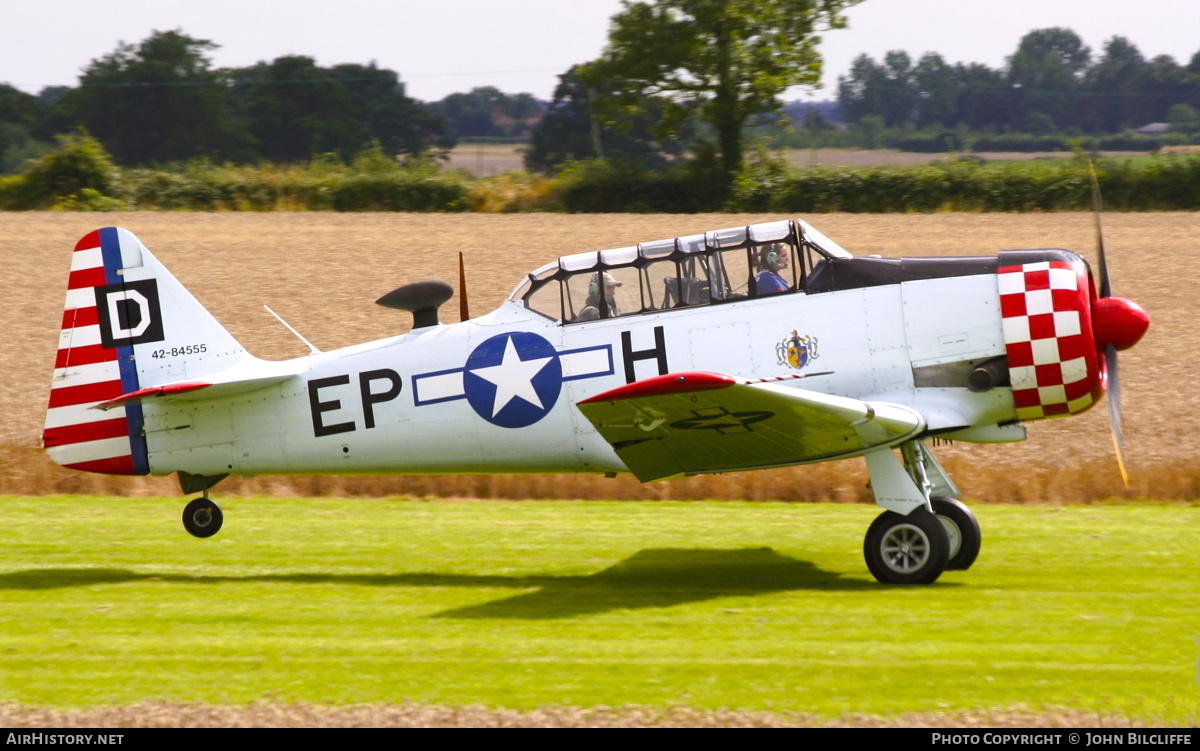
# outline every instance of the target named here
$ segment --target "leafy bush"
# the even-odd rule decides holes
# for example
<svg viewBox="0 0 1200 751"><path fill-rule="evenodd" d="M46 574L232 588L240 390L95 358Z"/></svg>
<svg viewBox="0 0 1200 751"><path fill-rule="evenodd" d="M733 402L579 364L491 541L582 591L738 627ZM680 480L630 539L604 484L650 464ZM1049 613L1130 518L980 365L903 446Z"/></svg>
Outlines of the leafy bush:
<svg viewBox="0 0 1200 751"><path fill-rule="evenodd" d="M384 155L374 146L359 154L349 167L330 154L314 158L308 166L286 167L263 165L255 167L219 166L200 160L175 170L132 170L127 173L124 188L128 202L137 208L164 209L270 211L278 210L395 211L456 211L468 208L470 188L463 176L441 173L436 165L419 161L403 165Z"/></svg>
<svg viewBox="0 0 1200 751"><path fill-rule="evenodd" d="M722 202L717 180L705 177L702 170L675 168L659 171L649 171L631 163L602 160L588 160L565 165L553 180L550 198L571 213L691 213L719 210Z"/></svg>
<svg viewBox="0 0 1200 751"><path fill-rule="evenodd" d="M464 181L447 176L396 173L383 175L375 174L359 174L347 176L330 188L331 206L336 211L462 211L468 206L468 190Z"/></svg>
<svg viewBox="0 0 1200 751"><path fill-rule="evenodd" d="M131 170L125 173L123 184L123 195L132 207L139 208L190 210L213 210L231 207L229 185L213 178L212 174L197 174L191 170L176 172L157 170Z"/></svg>
<svg viewBox="0 0 1200 751"><path fill-rule="evenodd" d="M470 182L469 211L485 213L510 213L532 211L564 211L554 187L551 178L523 171L515 171L476 179Z"/></svg>
<svg viewBox="0 0 1200 751"><path fill-rule="evenodd" d="M100 143L84 132L72 135L59 136L57 147L26 164L17 175L18 180L6 182L4 190L0 192L0 207L12 209L28 209L49 208L66 199L83 195L85 190L96 196L111 196L116 186L118 173L108 153Z"/></svg>

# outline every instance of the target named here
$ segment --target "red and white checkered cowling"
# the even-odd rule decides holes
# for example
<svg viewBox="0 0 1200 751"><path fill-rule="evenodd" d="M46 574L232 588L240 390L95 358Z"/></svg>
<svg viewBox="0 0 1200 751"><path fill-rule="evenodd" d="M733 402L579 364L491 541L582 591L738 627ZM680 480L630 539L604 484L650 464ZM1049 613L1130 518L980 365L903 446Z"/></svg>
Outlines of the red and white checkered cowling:
<svg viewBox="0 0 1200 751"><path fill-rule="evenodd" d="M1057 259L999 267L997 274L1003 330L1013 396L1018 420L1030 420L1079 414L1093 405L1104 394L1105 364L1093 337L1092 304L1095 294L1086 263L1077 257L1071 260Z"/></svg>

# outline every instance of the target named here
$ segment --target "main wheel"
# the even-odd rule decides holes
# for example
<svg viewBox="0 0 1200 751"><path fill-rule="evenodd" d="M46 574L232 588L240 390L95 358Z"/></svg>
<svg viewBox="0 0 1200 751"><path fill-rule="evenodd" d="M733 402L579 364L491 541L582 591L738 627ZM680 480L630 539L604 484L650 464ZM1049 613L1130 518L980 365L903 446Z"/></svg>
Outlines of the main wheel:
<svg viewBox="0 0 1200 751"><path fill-rule="evenodd" d="M945 569L948 558L949 542L946 529L934 514L921 506L906 516L888 510L876 518L867 531L864 543L864 556L869 570L879 582L887 584L928 584L934 582Z"/></svg>
<svg viewBox="0 0 1200 751"><path fill-rule="evenodd" d="M930 500L934 513L946 529L950 541L949 558L946 566L946 570L966 570L972 565L979 553L981 545L981 529L976 518L966 505L955 499L936 497Z"/></svg>
<svg viewBox="0 0 1200 751"><path fill-rule="evenodd" d="M223 514L219 507L209 499L204 497L191 500L185 507L182 518L185 529L192 535L199 538L206 538L215 535L221 528L223 521Z"/></svg>

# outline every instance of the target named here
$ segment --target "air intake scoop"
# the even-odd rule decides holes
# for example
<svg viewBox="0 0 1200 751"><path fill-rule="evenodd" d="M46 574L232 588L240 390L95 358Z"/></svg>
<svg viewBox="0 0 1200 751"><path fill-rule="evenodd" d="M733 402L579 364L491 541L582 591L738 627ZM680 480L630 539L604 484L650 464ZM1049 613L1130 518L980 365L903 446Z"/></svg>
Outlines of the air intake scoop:
<svg viewBox="0 0 1200 751"><path fill-rule="evenodd" d="M425 280L406 284L384 295L376 300L376 304L384 307L412 312L414 317L413 330L440 324L437 312L440 306L453 296L453 287L448 283L438 280Z"/></svg>

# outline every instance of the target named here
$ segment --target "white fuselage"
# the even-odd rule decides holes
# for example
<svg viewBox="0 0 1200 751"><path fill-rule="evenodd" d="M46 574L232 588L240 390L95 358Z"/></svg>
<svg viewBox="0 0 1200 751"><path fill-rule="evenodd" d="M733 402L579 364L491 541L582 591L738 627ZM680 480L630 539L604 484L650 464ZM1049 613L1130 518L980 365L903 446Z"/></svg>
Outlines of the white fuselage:
<svg viewBox="0 0 1200 751"><path fill-rule="evenodd" d="M574 406L580 400L633 381L665 373L705 370L751 379L788 377L781 383L838 396L887 401L915 407L927 418L929 430L968 429L1016 420L1011 388L994 388L978 394L959 385L938 385L938 369L1006 354L995 274L988 273L810 294L796 293L569 324L552 321L509 300L490 315L456 324L432 326L395 337L290 361L296 375L256 390L225 397L143 404L149 466L153 475L181 471L195 474L581 472L613 472L626 470L614 450Z"/></svg>

